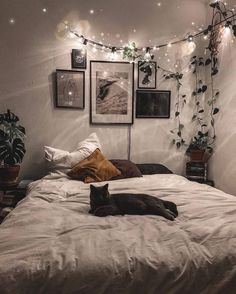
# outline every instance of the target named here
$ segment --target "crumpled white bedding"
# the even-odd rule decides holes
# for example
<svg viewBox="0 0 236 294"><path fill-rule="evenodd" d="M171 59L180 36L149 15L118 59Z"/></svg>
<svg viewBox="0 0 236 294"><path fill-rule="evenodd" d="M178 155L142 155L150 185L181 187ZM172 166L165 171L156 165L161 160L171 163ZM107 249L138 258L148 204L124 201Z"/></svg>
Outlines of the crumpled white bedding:
<svg viewBox="0 0 236 294"><path fill-rule="evenodd" d="M174 175L152 175L137 178L113 181L109 182L110 192L143 192L174 202L178 205L179 216L173 223L159 216L111 216L99 218L89 214L89 185L57 174L53 174L31 184L28 196L13 210L0 227L0 294L61 294L101 294L141 294L212 293L236 293L236 198L209 186L191 182L180 176Z"/></svg>

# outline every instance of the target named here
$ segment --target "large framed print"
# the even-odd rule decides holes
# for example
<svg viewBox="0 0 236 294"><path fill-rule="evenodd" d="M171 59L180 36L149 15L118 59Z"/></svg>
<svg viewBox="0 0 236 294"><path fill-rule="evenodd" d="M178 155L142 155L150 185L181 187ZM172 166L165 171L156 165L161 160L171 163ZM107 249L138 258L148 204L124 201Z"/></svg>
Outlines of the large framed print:
<svg viewBox="0 0 236 294"><path fill-rule="evenodd" d="M85 74L83 71L61 70L56 70L56 107L61 108L65 108L84 109L85 105L85 81L84 83L85 78Z"/></svg>
<svg viewBox="0 0 236 294"><path fill-rule="evenodd" d="M136 118L170 118L171 91L167 91L145 90L137 90L136 95Z"/></svg>
<svg viewBox="0 0 236 294"><path fill-rule="evenodd" d="M139 61L138 64L138 88L141 89L156 89L156 81L157 65L155 61Z"/></svg>
<svg viewBox="0 0 236 294"><path fill-rule="evenodd" d="M133 98L134 76L134 64L127 62L94 61L90 61L90 124L133 124Z"/></svg>

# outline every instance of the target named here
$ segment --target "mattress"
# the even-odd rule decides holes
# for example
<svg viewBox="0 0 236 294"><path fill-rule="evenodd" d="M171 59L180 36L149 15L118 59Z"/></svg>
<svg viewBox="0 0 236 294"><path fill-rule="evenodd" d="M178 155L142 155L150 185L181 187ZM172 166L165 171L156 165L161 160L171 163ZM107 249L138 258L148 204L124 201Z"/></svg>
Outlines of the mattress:
<svg viewBox="0 0 236 294"><path fill-rule="evenodd" d="M38 294L57 293L70 294L74 293L85 294L134 294L209 293L235 293L236 289L236 198L209 186L189 181L183 177L172 174L160 175L146 175L141 178L126 179L108 182L110 193L135 192L145 193L177 203L179 214L178 218L172 222L159 216L138 216L134 215L99 217L88 214L89 206L89 185L58 174L52 174L31 184L28 194L8 216L0 227L0 294Z"/></svg>

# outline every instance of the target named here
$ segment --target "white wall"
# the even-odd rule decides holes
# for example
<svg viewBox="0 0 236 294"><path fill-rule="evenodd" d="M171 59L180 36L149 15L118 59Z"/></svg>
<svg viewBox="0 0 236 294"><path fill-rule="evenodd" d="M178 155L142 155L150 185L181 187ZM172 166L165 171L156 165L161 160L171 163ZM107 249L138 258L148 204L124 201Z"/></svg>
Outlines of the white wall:
<svg viewBox="0 0 236 294"><path fill-rule="evenodd" d="M131 0L109 1L105 0L95 1L70 0L62 1L36 0L32 1L26 0L0 0L0 68L0 112L5 111L8 107L21 118L22 125L26 127L27 135L26 146L27 152L22 167L22 177L37 178L45 173L45 167L42 148L46 145L73 150L79 141L85 138L89 133L96 131L102 142L104 151L108 158L127 158L127 127L113 126L102 127L89 125L89 70L86 71L86 103L84 111L55 109L53 101L53 89L52 74L56 68L70 69L71 65L70 53L72 48L76 48L78 43L74 40L63 40L62 36L57 33L57 25L66 19L76 27L80 27L85 35L91 37L95 35L97 40L101 39L101 32L105 33L105 43L120 44L120 38L125 42L131 39L136 41L138 45L157 44L168 41L176 35L181 37L195 29L192 22L198 25L206 24L205 1L184 0L168 1L162 1L162 6L158 7L156 1L142 1ZM131 159L136 162L162 162L175 172L183 174L185 160L184 151L178 151L170 144L171 140L169 130L174 126L173 111L175 100L175 83L163 83L160 71L158 74L157 89L164 90L172 90L172 104L171 119L165 120L150 120L142 119L136 120L132 128L132 140ZM172 68L176 61L181 60L180 69L186 71L189 57L180 45L169 49L169 56L165 56L166 49L161 50L156 57L160 66ZM191 105L190 96L191 90L191 75L186 74L183 92L187 94ZM10 17L14 17L16 21L15 25L10 25L8 21ZM95 56L89 52L89 59L100 59L99 55ZM186 110L186 124L190 115L187 105ZM45 15L41 10L44 6L49 10ZM96 10L94 16L88 13L90 9ZM171 62L166 61L170 58Z"/></svg>
<svg viewBox="0 0 236 294"><path fill-rule="evenodd" d="M216 187L234 195L236 195L236 85L235 81L236 75L235 71L236 67L236 42L231 34L224 37L221 50L221 54L220 71L216 81L216 84L220 91L220 96L217 104L220 108L220 112L216 120L216 133L217 137L213 156L210 162L210 172L211 176L216 182ZM231 43L233 39L235 43Z"/></svg>

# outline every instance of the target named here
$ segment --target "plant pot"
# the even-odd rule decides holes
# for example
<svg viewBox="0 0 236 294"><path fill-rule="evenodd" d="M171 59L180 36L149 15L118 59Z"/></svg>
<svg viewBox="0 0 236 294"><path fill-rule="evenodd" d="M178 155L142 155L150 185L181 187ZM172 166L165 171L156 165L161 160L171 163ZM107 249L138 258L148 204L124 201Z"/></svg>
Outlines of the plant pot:
<svg viewBox="0 0 236 294"><path fill-rule="evenodd" d="M2 165L4 166L0 166L0 184L1 186L5 186L9 187L17 185L18 181L18 177L20 169L20 165L12 165L14 166Z"/></svg>
<svg viewBox="0 0 236 294"><path fill-rule="evenodd" d="M190 153L190 160L193 161L201 161L201 162L205 161L205 150L191 150Z"/></svg>

